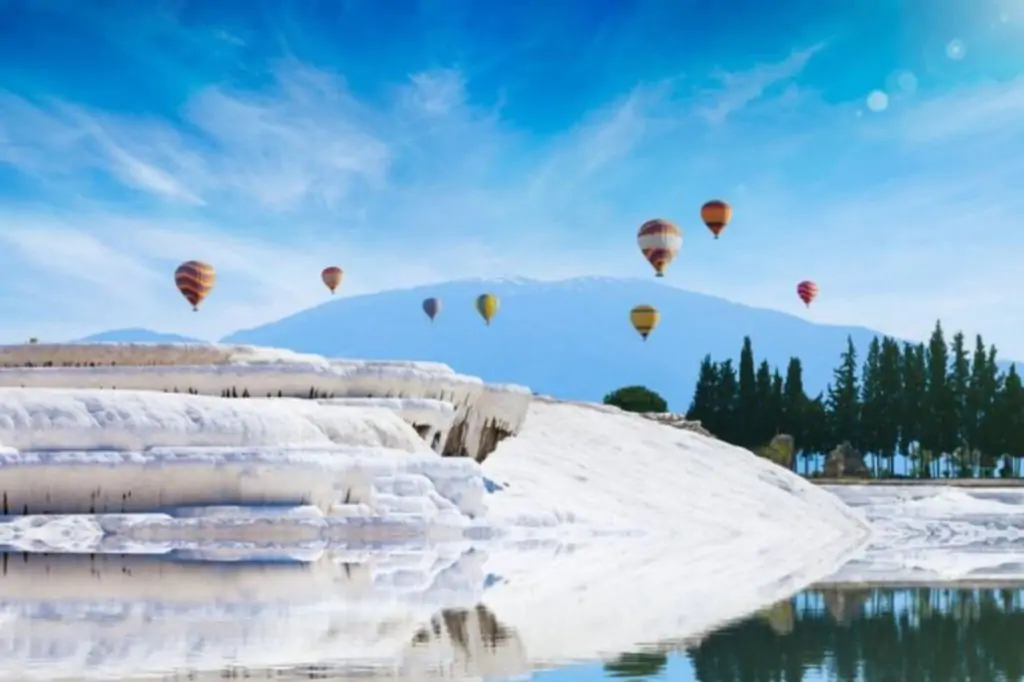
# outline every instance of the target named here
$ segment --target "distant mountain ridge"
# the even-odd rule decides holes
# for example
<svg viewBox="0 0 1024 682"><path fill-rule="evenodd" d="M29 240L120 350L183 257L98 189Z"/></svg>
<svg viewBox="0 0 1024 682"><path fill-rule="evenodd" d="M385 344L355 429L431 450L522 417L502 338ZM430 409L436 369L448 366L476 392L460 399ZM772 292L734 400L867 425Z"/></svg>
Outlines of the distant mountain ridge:
<svg viewBox="0 0 1024 682"><path fill-rule="evenodd" d="M815 324L786 313L753 307L672 287L654 280L587 277L550 282L510 277L456 281L352 297L335 298L277 321L228 335L221 342L272 346L336 357L367 359L412 359L444 362L460 372L479 376L490 382L518 383L559 398L597 401L618 386L643 384L663 394L673 411L685 411L691 399L700 360L708 353L715 359L738 358L743 336L751 336L757 361L765 359L782 371L792 355L803 360L805 389L813 395L826 386L850 335L862 357L872 338L883 334L863 327ZM186 337L140 329L125 329L93 335L80 341L161 342L202 342ZM659 307L662 321L644 343L629 324L629 309L642 302ZM474 309L475 298L486 291L500 297L500 308L490 327L486 327ZM421 309L424 297L442 298L443 309L432 324Z"/></svg>
<svg viewBox="0 0 1024 682"><path fill-rule="evenodd" d="M271 323L228 335L223 342L275 346L331 356L372 359L418 359L444 362L461 372L480 376L487 381L521 383L536 391L568 399L599 400L614 388L631 384L644 384L664 395L673 410L685 410L690 400L701 358L709 353L717 359L738 356L744 334L751 336L758 360L765 358L782 369L793 354L804 362L807 391L815 392L825 387L849 334L861 350L879 333L862 327L819 325L785 313L756 308L668 286L653 279L620 279L592 277L546 282L516 278L464 280L332 300ZM629 310L641 302L658 307L662 321L645 343L629 324ZM485 326L472 306L476 297L485 291L500 297L500 308L490 327ZM423 298L440 297L445 305L433 325L420 309Z"/></svg>
<svg viewBox="0 0 1024 682"><path fill-rule="evenodd" d="M205 341L172 333L159 332L142 328L125 328L97 333L76 340L75 343L198 343L210 343Z"/></svg>

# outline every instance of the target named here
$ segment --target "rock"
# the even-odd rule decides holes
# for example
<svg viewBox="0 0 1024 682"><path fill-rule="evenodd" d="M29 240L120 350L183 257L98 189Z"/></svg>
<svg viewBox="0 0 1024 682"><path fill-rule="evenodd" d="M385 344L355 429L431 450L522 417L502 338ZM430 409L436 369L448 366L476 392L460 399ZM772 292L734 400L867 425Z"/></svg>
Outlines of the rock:
<svg viewBox="0 0 1024 682"><path fill-rule="evenodd" d="M758 456L764 457L781 466L790 470L794 470L795 456L796 450L793 436L786 434L776 434L768 444L757 449L755 452Z"/></svg>
<svg viewBox="0 0 1024 682"><path fill-rule="evenodd" d="M684 415L673 413L643 413L642 416L653 421L676 428L691 431L710 438L714 438L713 434L704 428L700 421L687 420Z"/></svg>
<svg viewBox="0 0 1024 682"><path fill-rule="evenodd" d="M829 453L824 466L824 477L829 478L842 478L846 477L859 478L870 478L870 472L861 455L849 442L843 442Z"/></svg>

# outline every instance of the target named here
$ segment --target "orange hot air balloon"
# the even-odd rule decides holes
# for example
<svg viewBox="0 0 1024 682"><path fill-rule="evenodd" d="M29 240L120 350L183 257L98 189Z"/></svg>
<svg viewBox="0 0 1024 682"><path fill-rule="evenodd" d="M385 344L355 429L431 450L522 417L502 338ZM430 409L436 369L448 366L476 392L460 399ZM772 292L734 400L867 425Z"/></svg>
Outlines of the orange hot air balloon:
<svg viewBox="0 0 1024 682"><path fill-rule="evenodd" d="M343 275L344 274L342 269L336 266L330 266L323 269L321 273L321 279L333 295L338 286L342 283Z"/></svg>
<svg viewBox="0 0 1024 682"><path fill-rule="evenodd" d="M652 219L642 224L637 234L637 243L644 257L653 267L657 277L663 277L666 270L675 257L682 245L682 232L677 226L667 220L659 219Z"/></svg>
<svg viewBox="0 0 1024 682"><path fill-rule="evenodd" d="M705 203L701 209L701 218L713 234L715 239L718 239L720 234L732 218L732 210L730 205L723 201L719 200L712 200Z"/></svg>
<svg viewBox="0 0 1024 682"><path fill-rule="evenodd" d="M800 282L797 286L797 293L800 299L809 307L811 303L818 295L818 287L814 282L807 280Z"/></svg>
<svg viewBox="0 0 1024 682"><path fill-rule="evenodd" d="M193 310L197 311L200 304L211 292L216 282L216 272L211 265L195 260L190 260L180 265L175 272L175 282L177 287L187 301L193 306Z"/></svg>

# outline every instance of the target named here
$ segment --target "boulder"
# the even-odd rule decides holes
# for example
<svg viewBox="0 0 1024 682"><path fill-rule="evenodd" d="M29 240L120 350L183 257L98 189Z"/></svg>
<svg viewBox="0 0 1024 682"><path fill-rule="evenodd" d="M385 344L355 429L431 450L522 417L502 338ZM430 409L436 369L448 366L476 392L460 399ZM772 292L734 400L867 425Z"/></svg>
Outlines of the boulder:
<svg viewBox="0 0 1024 682"><path fill-rule="evenodd" d="M824 466L824 477L829 478L870 478L870 472L861 454L848 442L843 442L829 453Z"/></svg>

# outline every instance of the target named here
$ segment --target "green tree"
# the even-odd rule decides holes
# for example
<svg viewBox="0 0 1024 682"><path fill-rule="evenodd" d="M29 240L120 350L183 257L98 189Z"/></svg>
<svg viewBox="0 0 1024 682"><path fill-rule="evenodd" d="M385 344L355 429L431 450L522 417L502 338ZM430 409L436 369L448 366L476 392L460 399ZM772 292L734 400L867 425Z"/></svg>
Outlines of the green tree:
<svg viewBox="0 0 1024 682"><path fill-rule="evenodd" d="M865 452L873 454L871 461L874 476L878 477L879 471L878 465L885 446L883 439L883 424L885 405L882 390L881 361L882 351L881 343L878 337L874 337L869 345L862 371L860 427L860 441Z"/></svg>
<svg viewBox="0 0 1024 682"><path fill-rule="evenodd" d="M939 467L945 454L954 452L957 444L957 430L954 395L948 379L949 349L945 339L941 323L937 322L928 343L926 353L926 387L921 438L921 447L931 454L936 467L932 472L933 476L940 474Z"/></svg>
<svg viewBox="0 0 1024 682"><path fill-rule="evenodd" d="M639 413L646 413L650 412L661 413L668 411L667 402L657 393L643 386L628 386L616 390L606 395L603 400L604 404L617 407L625 411Z"/></svg>
<svg viewBox="0 0 1024 682"><path fill-rule="evenodd" d="M780 431L793 436L798 451L809 453L805 420L805 413L808 399L805 393L802 378L802 365L800 359L796 357L791 357L787 366L781 402Z"/></svg>
<svg viewBox="0 0 1024 682"><path fill-rule="evenodd" d="M716 409L717 430L712 430L720 439L733 444L742 444L738 437L744 434L738 423L740 421L737 409L738 401L738 382L736 372L731 360L727 359L719 364L718 371L719 376L717 397L715 401Z"/></svg>
<svg viewBox="0 0 1024 682"><path fill-rule="evenodd" d="M771 395L768 405L767 411L770 417L769 422L771 426L771 436L781 431L783 397L784 381L777 368L774 368L772 372L772 380Z"/></svg>
<svg viewBox="0 0 1024 682"><path fill-rule="evenodd" d="M887 337L882 340L878 372L879 401L881 408L876 427L880 455L889 461L888 469L891 475L895 473L895 457L897 452L901 429L902 394L903 390L901 349L899 343L891 338Z"/></svg>
<svg viewBox="0 0 1024 682"><path fill-rule="evenodd" d="M757 446L765 443L775 434L778 424L772 402L772 374L770 364L764 359L758 367L755 377L755 390L756 402L751 419L754 428L750 438Z"/></svg>
<svg viewBox="0 0 1024 682"><path fill-rule="evenodd" d="M1024 454L1024 385L1014 363L1006 373L1001 390L997 397L997 429L995 434L998 444L998 451L1008 457L1011 464L1007 473L1019 475L1021 458Z"/></svg>
<svg viewBox="0 0 1024 682"><path fill-rule="evenodd" d="M917 475L921 477L930 477L930 471L922 460L920 451L924 426L925 414L924 404L927 388L927 375L924 344L907 344L903 348L902 377L903 388L901 406L901 418L900 451L914 462Z"/></svg>
<svg viewBox="0 0 1024 682"><path fill-rule="evenodd" d="M710 355L706 355L701 362L693 397L686 414L686 419L699 421L713 433L718 433L712 428L717 422L715 415L719 376L717 363L713 362Z"/></svg>
<svg viewBox="0 0 1024 682"><path fill-rule="evenodd" d="M993 475L1000 454L999 427L1000 414L996 404L1004 385L1004 377L1000 374L997 364L997 349L990 345L985 356L983 368L975 372L972 366L972 381L972 385L977 387L977 400L981 411L978 420L978 447L981 451L981 466L988 471L989 476ZM982 343L979 336L976 343Z"/></svg>
<svg viewBox="0 0 1024 682"><path fill-rule="evenodd" d="M975 429L971 422L977 417L971 415L968 409L969 395L971 387L971 366L963 333L958 331L953 337L950 347L951 360L947 380L951 400L954 429L949 434L953 438L952 451L957 467L957 475L962 478L977 475L978 467L974 450L967 436Z"/></svg>
<svg viewBox="0 0 1024 682"><path fill-rule="evenodd" d="M840 365L833 371L833 383L828 394L827 405L829 417L829 424L833 440L847 441L856 446L861 445L860 422L860 397L856 347L848 335L846 348L840 358Z"/></svg>
<svg viewBox="0 0 1024 682"><path fill-rule="evenodd" d="M736 425L737 439L734 443L744 447L751 447L759 444L757 431L756 416L758 406L756 385L755 364L750 336L745 336L740 354L738 378L738 390L736 406L737 417L741 423Z"/></svg>
<svg viewBox="0 0 1024 682"><path fill-rule="evenodd" d="M819 393L815 398L806 402L803 412L803 427L806 446L804 450L805 454L826 453L834 446L830 443L831 437L825 394ZM826 390L831 392L831 386Z"/></svg>

